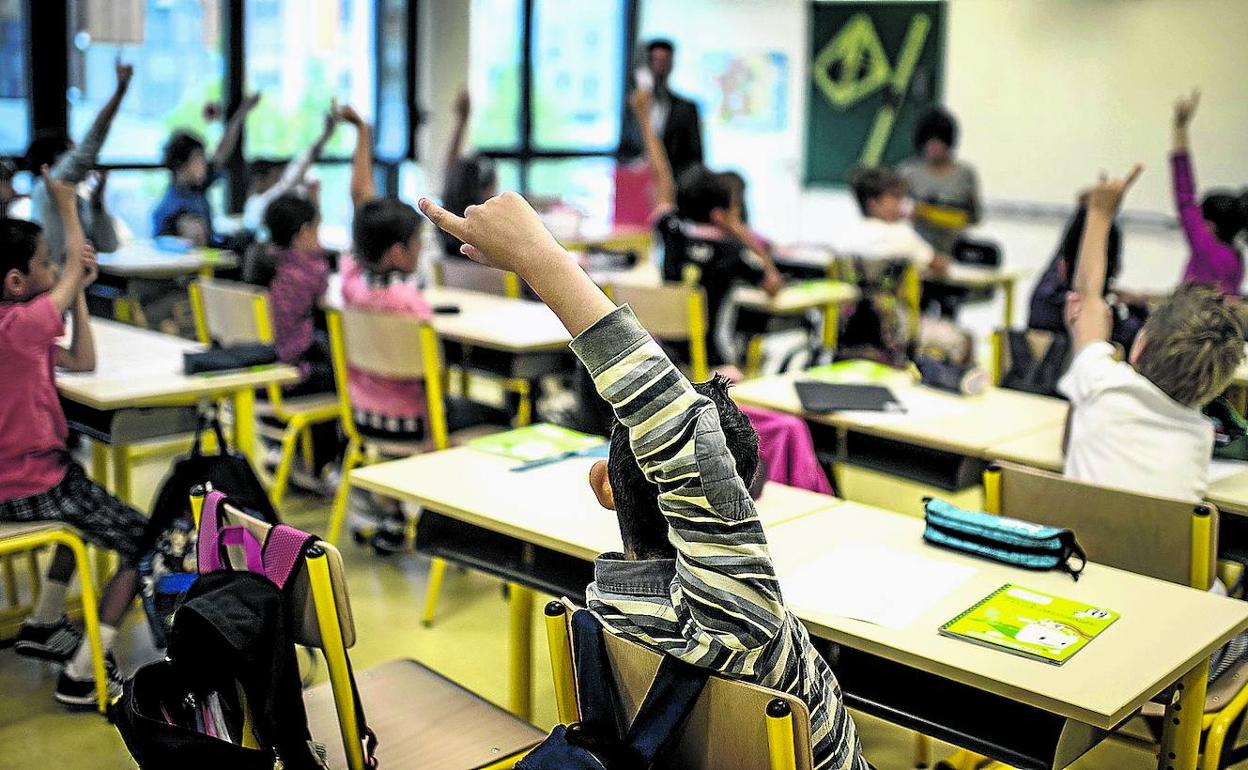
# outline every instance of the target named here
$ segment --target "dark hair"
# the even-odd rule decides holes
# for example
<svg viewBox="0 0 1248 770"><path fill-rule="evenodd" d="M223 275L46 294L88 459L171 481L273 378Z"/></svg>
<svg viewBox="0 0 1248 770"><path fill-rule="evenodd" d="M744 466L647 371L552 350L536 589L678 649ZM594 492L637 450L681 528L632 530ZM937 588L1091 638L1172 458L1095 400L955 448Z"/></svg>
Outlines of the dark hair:
<svg viewBox="0 0 1248 770"><path fill-rule="evenodd" d="M1215 236L1225 244L1233 245L1238 235L1248 229L1248 191L1238 196L1231 190L1215 190L1207 193L1202 201L1201 208L1202 217L1213 225Z"/></svg>
<svg viewBox="0 0 1248 770"><path fill-rule="evenodd" d="M940 140L951 149L956 148L958 137L958 123L951 113L939 106L932 106L919 117L915 127L913 142L915 151L921 152L927 141L934 138Z"/></svg>
<svg viewBox="0 0 1248 770"><path fill-rule="evenodd" d="M388 249L397 244L404 245L419 231L421 219L414 208L396 198L379 198L365 202L356 210L353 226L353 235L355 254L366 266L375 267L380 263Z"/></svg>
<svg viewBox="0 0 1248 770"><path fill-rule="evenodd" d="M17 167L12 161L6 158L0 158L0 182L11 182L17 172Z"/></svg>
<svg viewBox="0 0 1248 770"><path fill-rule="evenodd" d="M1073 285L1076 268L1086 222L1087 208L1081 205L1075 212L1067 226L1059 245L1057 255L1062 261L1065 272L1065 283L1069 286ZM1107 244L1107 267L1102 294L1108 293L1113 281L1121 270L1121 232L1115 220L1111 224Z"/></svg>
<svg viewBox="0 0 1248 770"><path fill-rule="evenodd" d="M303 227L316 221L319 215L316 206L305 198L290 193L277 198L270 203L264 214L264 223L270 234L271 242L282 248L289 248L293 239Z"/></svg>
<svg viewBox="0 0 1248 770"><path fill-rule="evenodd" d="M668 539L668 526L658 506L659 488L645 478L631 449L627 428L617 423L612 431L608 460L608 471L623 543L640 558L669 558L674 556L674 549ZM709 399L716 407L728 449L734 459L736 472L748 489L754 480L760 464L758 436L751 423L731 399L728 392L729 382L720 375L710 381L692 385L698 394Z"/></svg>
<svg viewBox="0 0 1248 770"><path fill-rule="evenodd" d="M286 162L276 158L269 158L257 158L249 162L248 167L248 173L253 182L256 177L265 176L277 169L283 168L286 164Z"/></svg>
<svg viewBox="0 0 1248 770"><path fill-rule="evenodd" d="M728 209L731 205L731 191L717 175L698 163L681 172L677 182L676 204L680 217L699 223L707 223L711 221L711 212L717 208Z"/></svg>
<svg viewBox="0 0 1248 770"><path fill-rule="evenodd" d="M39 240L42 234L42 228L38 225L27 221L14 219L0 219L0 281L12 270L17 270L24 274L29 273L31 260L34 258Z"/></svg>
<svg viewBox="0 0 1248 770"><path fill-rule="evenodd" d="M652 53L656 50L664 50L670 53L674 53L674 44L670 39L664 38L657 38L647 42L645 49L648 55Z"/></svg>
<svg viewBox="0 0 1248 770"><path fill-rule="evenodd" d="M162 157L162 164L171 171L176 172L185 165L196 151L202 152L206 149L203 141L197 136L189 132L180 130L173 133L167 141L164 147Z"/></svg>
<svg viewBox="0 0 1248 770"><path fill-rule="evenodd" d="M745 198L746 190L746 182L743 176L736 171L730 170L717 173L717 177L728 190L732 199L736 199L740 207L741 222L748 223L749 219Z"/></svg>
<svg viewBox="0 0 1248 770"><path fill-rule="evenodd" d="M488 191L497 184L497 171L493 162L488 158L478 155L456 160L449 169L443 193L443 206L449 211L461 217L468 207L486 202ZM458 254L462 242L439 228L438 232L445 254Z"/></svg>
<svg viewBox="0 0 1248 770"><path fill-rule="evenodd" d="M863 215L868 216L868 203L886 194L904 195L908 187L905 179L889 167L885 166L877 167L860 167L851 172L850 185Z"/></svg>
<svg viewBox="0 0 1248 770"><path fill-rule="evenodd" d="M68 150L72 144L70 137L63 131L56 129L43 129L38 131L28 147L24 159L25 169L37 175L44 165L51 166L55 163L56 159Z"/></svg>

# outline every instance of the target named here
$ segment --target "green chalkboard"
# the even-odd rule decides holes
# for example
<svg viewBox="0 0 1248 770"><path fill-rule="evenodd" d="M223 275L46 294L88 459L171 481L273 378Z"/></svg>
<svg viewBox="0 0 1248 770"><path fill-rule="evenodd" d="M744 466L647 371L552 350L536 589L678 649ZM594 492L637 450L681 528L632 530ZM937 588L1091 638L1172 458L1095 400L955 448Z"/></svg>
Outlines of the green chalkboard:
<svg viewBox="0 0 1248 770"><path fill-rule="evenodd" d="M858 165L893 164L913 154L912 137L915 122L924 109L941 99L945 2L875 2L811 2L810 7L810 73L808 93L805 182L816 185L845 185L849 170Z"/></svg>

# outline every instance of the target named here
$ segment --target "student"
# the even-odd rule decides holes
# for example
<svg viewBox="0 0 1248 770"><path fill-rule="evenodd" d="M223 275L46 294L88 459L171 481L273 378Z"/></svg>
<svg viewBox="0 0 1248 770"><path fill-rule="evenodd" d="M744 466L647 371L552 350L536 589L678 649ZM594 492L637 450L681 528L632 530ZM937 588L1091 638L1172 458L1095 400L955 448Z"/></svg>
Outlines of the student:
<svg viewBox="0 0 1248 770"><path fill-rule="evenodd" d="M864 218L849 231L838 249L849 256L870 260L904 260L929 273L938 274L946 273L951 260L946 253L939 252L918 233L906 217L905 202L908 186L904 178L888 167L860 168L851 175L851 188Z"/></svg>
<svg viewBox="0 0 1248 770"><path fill-rule="evenodd" d="M0 219L9 218L10 214L10 207L20 198L13 186L13 180L17 170L13 162L7 159L0 159Z"/></svg>
<svg viewBox="0 0 1248 770"><path fill-rule="evenodd" d="M200 138L186 131L176 131L166 143L163 153L163 164L171 173L170 185L152 212L152 235L157 236L172 235L186 238L198 247L219 244L214 230L212 209L206 191L223 175L225 165L237 146L245 119L260 101L258 92L246 98L229 121L212 159L206 157L204 143Z"/></svg>
<svg viewBox="0 0 1248 770"><path fill-rule="evenodd" d="M311 147L298 157L284 164L266 159L254 160L249 167L249 176L251 180L251 189L244 205L242 216L243 227L254 233L259 231L263 223L264 214L270 203L285 194L296 191L304 184L304 180L311 165L316 163L335 130L338 121L332 109L325 117L323 130Z"/></svg>
<svg viewBox="0 0 1248 770"><path fill-rule="evenodd" d="M283 390L285 394L295 396L334 391L334 380L327 336L317 325L318 304L327 287L331 268L328 255L319 240L320 215L314 202L293 194L285 194L271 203L265 214L265 225L271 234L275 272L269 287L275 348L280 361L299 368L303 376L300 382Z"/></svg>
<svg viewBox="0 0 1248 770"><path fill-rule="evenodd" d="M449 210L460 215L471 205L480 204L497 194L497 172L492 160L476 154L461 158L462 149L471 112L471 101L467 90L461 90L456 99L454 107L456 121L445 159L443 205ZM462 256L459 250L462 243L449 234L439 230L438 235L443 248L443 255L457 258Z"/></svg>
<svg viewBox="0 0 1248 770"><path fill-rule="evenodd" d="M1186 285L1153 311L1131 347L1127 362L1116 362L1109 340L1111 329L1109 308L1104 298L1108 239L1114 217L1129 186L1141 171L1138 166L1125 180L1101 181L1088 193L1086 222L1072 293L1068 299L1066 315L1073 342L1074 358L1058 389L1072 402L1066 454L1065 474L1084 481L1161 496L1197 501L1205 496L1213 438L1213 427L1202 415L1200 409L1225 389L1244 356L1241 322L1234 309L1210 286Z"/></svg>
<svg viewBox="0 0 1248 770"><path fill-rule="evenodd" d="M373 180L371 127L350 107L344 107L339 115L357 128L357 143L353 159L351 192L356 211L353 227L354 252L341 258L343 305L348 308L388 312L427 322L434 312L415 282L420 253L421 218L413 207L394 198L377 198ZM426 437L427 421L424 385L422 380L398 380L349 371L349 388L357 429L366 436L408 442L422 441ZM405 541L405 518L400 508L391 507L373 522L363 516L353 515L353 528L362 533L375 528L370 540L377 551L390 554L401 550Z"/></svg>
<svg viewBox="0 0 1248 770"><path fill-rule="evenodd" d="M626 307L616 308L548 233L532 208L516 193L505 193L459 217L422 198L421 209L436 224L467 243L463 252L473 260L518 274L558 316L574 339L571 346L591 375L600 395L611 403L620 422L612 433L609 460L594 464L589 481L603 507L616 511L625 552L604 554L595 561L595 579L587 589L589 606L607 630L723 675L790 692L809 705L815 767L866 769L853 721L843 705L833 673L812 646L804 626L784 606L759 519L743 479L753 479L758 460L757 435L729 397L723 379L691 386Z"/></svg>
<svg viewBox="0 0 1248 770"><path fill-rule="evenodd" d="M97 163L100 150L106 139L133 76L134 66L115 61L116 84L114 92L97 115L81 144L76 146L66 134L58 130L39 132L27 150L26 164L29 171L36 173L45 166L51 168L52 179L74 185L83 182ZM106 176L102 173L88 200L78 199L78 216L87 238L98 252L109 253L117 250L118 240L112 218L105 209L104 196ZM66 245L61 221L56 207L44 185L36 181L32 194L32 220L41 225L52 258L59 264L64 260Z"/></svg>
<svg viewBox="0 0 1248 770"><path fill-rule="evenodd" d="M739 208L733 206L731 191L716 175L698 164L683 172L677 189L664 148L651 122L651 94L638 88L630 97L630 105L641 131L647 159L656 181L656 207L652 218L664 244L664 280L683 281L687 266L696 267L707 298L707 347L709 363L714 366L732 363L733 356L717 344L715 333L732 287L738 281L759 286L770 296L777 294L784 285L784 281L765 247L760 244L742 221ZM761 267L754 266L747 254L751 254L761 263Z"/></svg>
<svg viewBox="0 0 1248 770"><path fill-rule="evenodd" d="M921 237L941 253L951 254L965 227L979 222L981 217L980 193L977 176L973 167L955 156L958 137L958 125L952 114L940 107L932 107L920 116L914 132L914 148L916 156L902 163L897 170L908 184L910 194L916 202L914 227ZM957 227L932 215L931 207L954 210L965 215L965 224Z"/></svg>
<svg viewBox="0 0 1248 770"><path fill-rule="evenodd" d="M122 566L103 589L100 610L100 631L105 651L111 648L121 621L138 593L138 549L148 521L142 514L113 497L88 477L67 451L67 425L56 391L54 366L71 371L93 371L95 352L83 291L98 275L94 251L86 242L77 217L78 200L74 186L52 178L45 166L42 179L51 200L56 204L65 239L66 259L59 277L39 225L15 220L0 220L0 267L4 288L0 304L0 378L5 384L5 397L0 400L0 522L57 521L74 527L88 541L121 554ZM92 707L96 701L90 648L63 614L66 594L75 564L71 550L60 545L56 551L31 617L22 625L14 648L21 655L67 664L56 685L55 698L67 706ZM121 678L109 653L106 665L110 698L120 695ZM67 349L57 343L65 332L62 315L72 310L73 334Z"/></svg>
<svg viewBox="0 0 1248 770"><path fill-rule="evenodd" d="M1238 196L1226 190L1208 192L1199 206L1196 202L1194 174L1189 151L1188 127L1199 104L1199 91L1195 90L1191 95L1176 102L1173 121L1173 151L1171 157L1172 180L1177 212L1191 251L1183 279L1185 283L1214 283L1224 294L1238 296L1244 275L1243 242L1240 237L1248 231L1248 193Z"/></svg>

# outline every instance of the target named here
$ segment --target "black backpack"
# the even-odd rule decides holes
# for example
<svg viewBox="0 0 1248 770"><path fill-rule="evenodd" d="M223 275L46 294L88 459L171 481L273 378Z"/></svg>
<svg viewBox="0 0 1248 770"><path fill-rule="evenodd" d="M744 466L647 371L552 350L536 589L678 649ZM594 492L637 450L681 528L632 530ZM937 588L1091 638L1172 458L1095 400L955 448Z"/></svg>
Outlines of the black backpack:
<svg viewBox="0 0 1248 770"><path fill-rule="evenodd" d="M624 726L600 624L588 610L577 610L572 617L573 641L580 723L556 726L549 736L516 765L516 770L649 770L669 767L663 761L664 751L670 747L696 703L709 676L709 671L664 654L654 679L631 725Z"/></svg>
<svg viewBox="0 0 1248 770"><path fill-rule="evenodd" d="M1002 376L1001 387L1045 396L1060 396L1057 390L1057 384L1062 375L1070 348L1070 340L1067 334L1053 333L1050 345L1042 357L1038 359L1033 355L1026 330L1011 330L1006 333L1010 357L1010 369Z"/></svg>

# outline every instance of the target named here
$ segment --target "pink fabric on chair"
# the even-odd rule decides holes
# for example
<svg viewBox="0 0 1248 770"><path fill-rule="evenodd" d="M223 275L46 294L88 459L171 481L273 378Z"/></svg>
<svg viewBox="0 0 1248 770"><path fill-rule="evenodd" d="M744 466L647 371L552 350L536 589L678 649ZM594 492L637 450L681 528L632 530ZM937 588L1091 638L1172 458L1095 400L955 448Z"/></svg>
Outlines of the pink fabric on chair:
<svg viewBox="0 0 1248 770"><path fill-rule="evenodd" d="M825 494L832 494L831 486L816 456L812 438L808 426L799 417L741 405L740 410L749 418L760 438L760 453L768 469L768 480Z"/></svg>
<svg viewBox="0 0 1248 770"><path fill-rule="evenodd" d="M613 226L618 227L636 226L641 227L652 227L651 219L655 206L655 188L652 176L647 166L643 164L617 164L614 175L615 191L613 215Z"/></svg>

